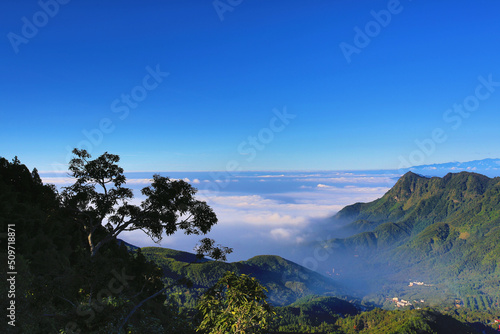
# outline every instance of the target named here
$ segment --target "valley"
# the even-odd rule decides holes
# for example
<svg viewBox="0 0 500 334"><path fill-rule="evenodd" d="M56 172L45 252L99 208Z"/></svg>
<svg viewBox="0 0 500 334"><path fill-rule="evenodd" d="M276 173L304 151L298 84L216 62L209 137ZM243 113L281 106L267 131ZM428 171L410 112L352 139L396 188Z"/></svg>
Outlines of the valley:
<svg viewBox="0 0 500 334"><path fill-rule="evenodd" d="M499 238L500 226L500 178L489 178L479 174L464 172L429 178L408 171L382 198L368 203L357 203L346 207L332 218L332 224L341 225L338 230L351 236L327 240L327 250L333 255L320 264L320 272L330 272L331 283L327 292L309 288L318 285L311 280L313 276L295 275L299 279L284 282L276 273L283 272L285 267L263 264L273 257L260 257L258 261L266 270L254 266L252 273L270 288L270 301L278 305L287 305L284 300L275 298L277 294L290 296L289 302L303 294L339 296L354 303L359 311L381 307L388 310L402 309L406 310L435 308L458 315L470 312L482 313L483 319L495 317L500 299L500 265L497 261L500 253ZM249 273L244 261L227 265L226 269ZM151 259L154 249L144 249ZM293 270L287 269L281 278L289 276ZM275 271L274 283L269 280L271 271ZM172 269L167 269L167 276L172 276ZM194 280L198 280L206 276L199 274ZM256 259L250 259L248 263L255 263ZM283 289L287 292L276 292Z"/></svg>

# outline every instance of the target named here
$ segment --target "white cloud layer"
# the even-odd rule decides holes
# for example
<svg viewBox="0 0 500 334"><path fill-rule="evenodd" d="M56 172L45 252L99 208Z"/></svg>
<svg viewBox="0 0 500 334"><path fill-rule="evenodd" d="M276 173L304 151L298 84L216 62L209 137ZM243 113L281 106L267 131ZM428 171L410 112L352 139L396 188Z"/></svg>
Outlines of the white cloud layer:
<svg viewBox="0 0 500 334"><path fill-rule="evenodd" d="M201 200L205 200L217 214L219 222L208 235L222 245L234 248L234 252L228 260L242 260L258 254L275 254L290 258L294 248L318 237L318 229L332 227L328 219L345 206L358 202L368 202L382 196L395 182L392 175L365 175L361 173L304 173L295 172L291 173L242 175L227 183L227 187L217 186L218 191L200 190L196 196ZM161 246L187 251L191 251L201 236L186 236L179 232L162 240ZM126 241L139 246L157 246L141 230L121 235ZM193 184L207 184L218 185L226 181L207 180L206 174L190 174L177 178ZM127 185L136 190L151 184L152 178L142 177L127 178ZM55 177L51 175L42 178L44 182L64 186L74 183L74 179L67 177ZM143 200L142 195L136 191L136 196L132 202L137 205Z"/></svg>

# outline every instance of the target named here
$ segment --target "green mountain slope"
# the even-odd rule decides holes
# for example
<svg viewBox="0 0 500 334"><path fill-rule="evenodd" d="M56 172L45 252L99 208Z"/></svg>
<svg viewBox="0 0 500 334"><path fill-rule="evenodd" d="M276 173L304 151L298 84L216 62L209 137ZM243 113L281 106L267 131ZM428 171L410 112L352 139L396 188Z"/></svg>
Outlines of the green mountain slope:
<svg viewBox="0 0 500 334"><path fill-rule="evenodd" d="M360 312L355 306L347 301L333 297L311 295L303 298L288 306L275 308L276 315L271 322L269 333L343 333L335 324L340 318L351 315L356 315Z"/></svg>
<svg viewBox="0 0 500 334"><path fill-rule="evenodd" d="M269 329L269 333L321 333L344 334L367 333L371 334L422 333L450 334L461 333L477 334L482 333L497 333L495 324L489 321L483 315L483 323L479 322L481 315L474 315L475 319L459 319L455 313L447 314L435 309L426 308L389 311L376 308L360 313L352 303L333 297L307 296L288 306L275 308L277 315L273 320Z"/></svg>
<svg viewBox="0 0 500 334"><path fill-rule="evenodd" d="M337 325L339 325L341 332L347 334L361 333L378 334L418 333L428 333L451 334L460 333L467 334L493 332L491 329L483 326L480 331L475 330L474 328L455 319L431 309L400 311L388 311L377 309L357 315L338 320Z"/></svg>
<svg viewBox="0 0 500 334"><path fill-rule="evenodd" d="M380 292L382 282L409 280L410 278L430 280L434 283L447 283L442 287L457 297L468 295L485 294L495 301L499 298L500 272L500 177L490 178L483 175L465 172L454 174L450 173L442 178L435 177L427 178L408 171L382 198L369 203L357 203L341 210L333 219L343 222L342 233L351 233L349 237L329 240L329 244L334 260L328 265L337 267L347 277L357 277L372 281Z"/></svg>
<svg viewBox="0 0 500 334"><path fill-rule="evenodd" d="M208 259L198 260L194 254L164 248L150 247L141 248L142 254L148 259L153 261L163 269L166 282L171 284L183 277L188 278L194 285L189 288L184 286L173 288L171 292L180 304L192 307L196 298L208 288L214 285L223 275L227 271L232 271L239 274L247 274L257 278L269 291L269 301L276 305L288 305L300 298L310 294L336 294L341 291L332 280L319 274L278 256L267 255L254 257L246 261L228 263L206 260Z"/></svg>

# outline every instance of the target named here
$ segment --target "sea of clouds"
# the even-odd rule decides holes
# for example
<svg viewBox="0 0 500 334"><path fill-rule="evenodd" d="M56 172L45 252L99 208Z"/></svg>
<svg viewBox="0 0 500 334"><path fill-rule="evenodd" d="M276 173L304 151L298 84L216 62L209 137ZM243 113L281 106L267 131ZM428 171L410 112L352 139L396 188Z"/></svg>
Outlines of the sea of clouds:
<svg viewBox="0 0 500 334"><path fill-rule="evenodd" d="M228 257L229 261L245 260L257 255L268 254L278 255L299 263L312 254L313 249L307 247L327 238L335 236L335 224L330 218L345 206L358 202L367 202L379 198L395 184L400 174L394 171L302 171L298 172L241 172L231 175L214 172L163 172L158 174L175 179L183 179L198 189L198 197L208 203L218 216L219 222L208 235L221 245L233 248L234 252ZM165 236L158 245L140 230L120 235L122 239L139 247L158 246L191 252L201 236L187 236L179 232L170 236ZM139 204L143 198L139 190L149 185L154 173L150 172L127 173L127 186L133 189L135 194L134 203ZM60 188L70 184L74 181L66 175L45 173L41 175L44 182L56 184Z"/></svg>

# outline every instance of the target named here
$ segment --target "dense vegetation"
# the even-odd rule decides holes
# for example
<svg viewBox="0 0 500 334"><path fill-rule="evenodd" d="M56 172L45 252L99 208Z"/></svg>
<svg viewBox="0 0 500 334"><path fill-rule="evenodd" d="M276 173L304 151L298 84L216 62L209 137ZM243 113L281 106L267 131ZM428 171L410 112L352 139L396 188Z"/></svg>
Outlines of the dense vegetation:
<svg viewBox="0 0 500 334"><path fill-rule="evenodd" d="M343 332L347 334L361 333L380 334L415 333L432 333L452 334L461 333L465 334L474 333L478 333L472 328L451 317L429 309L413 310L401 312L402 311L386 311L378 309L372 311L363 313L356 316L340 319L337 323Z"/></svg>
<svg viewBox="0 0 500 334"><path fill-rule="evenodd" d="M91 257L89 245L84 227L76 221L74 211L64 207L58 193L53 186L43 185L36 170L30 171L16 159L12 162L0 158L0 223L5 231L7 224L14 224L16 232L16 268L17 272L16 289L16 326L5 326L7 331L15 333L107 333L116 332L118 327L133 308L147 296L152 295L163 288L161 269L149 262L139 252L131 254L124 245L120 246L115 242L106 243L100 250L100 256ZM158 295L143 305L128 322L126 328L130 333L184 333L193 327L179 312L175 304L165 303L165 295ZM0 286L2 297L7 295L6 279L1 279ZM1 306L5 311L9 299L1 298ZM7 247L2 247L2 258L6 258ZM96 234L105 233L97 229Z"/></svg>
<svg viewBox="0 0 500 334"><path fill-rule="evenodd" d="M495 333L494 325L487 325L492 314L480 314L473 312L475 316L465 319L454 311L447 315L445 310L428 309L398 310L390 311L374 308L368 311L362 312L352 304L334 297L310 296L298 301L292 305L276 308L277 315L270 329L271 333L320 333L343 334L365 333L374 334L419 333L455 334L460 333Z"/></svg>
<svg viewBox="0 0 500 334"><path fill-rule="evenodd" d="M275 305L288 305L300 298L312 294L339 294L340 290L331 280L317 273L277 256L257 256L245 261L230 263L211 261L204 259L198 260L194 254L164 248L152 247L145 247L140 250L146 258L155 262L163 269L165 284L172 284L181 277L190 280L192 284L190 287L173 285L170 291L172 297L183 307L194 308L198 299L201 294L216 283L227 271L255 276L267 289L270 302Z"/></svg>
<svg viewBox="0 0 500 334"><path fill-rule="evenodd" d="M232 272L227 272L222 278L202 296L197 306L201 316L202 320L198 329L204 331L208 334L245 333L262 333L267 329L269 321L274 312L267 301L266 290L257 279L244 274L238 275Z"/></svg>
<svg viewBox="0 0 500 334"><path fill-rule="evenodd" d="M60 193L52 186L43 184L36 170L30 171L16 158L12 162L0 157L0 224L5 232L7 224L14 224L16 232L16 327L7 326L6 332L21 333L196 333L246 332L257 332L266 327L270 333L490 333L500 315L499 225L500 219L500 180L470 173L450 174L443 178L425 178L409 172L382 198L374 202L346 207L334 219L344 221L343 232L352 234L349 238L330 240L334 253L348 256L349 264L333 263L343 276L334 281L277 256L261 256L235 263L213 261L190 253L158 248L139 249L116 240L116 236L96 247L114 227L97 224L89 241L89 225L82 224L84 204L68 205L66 194ZM348 297L341 281L343 277L354 278L373 280L370 294L363 299ZM396 311L391 297L405 298L415 303ZM410 276L432 284L408 287ZM1 279L0 292L5 297L9 288L5 279ZM217 257L213 243L207 242L204 250ZM99 206L91 206L84 213L99 214ZM134 214L133 208L125 206L121 214ZM79 189L73 188L73 200L80 200ZM9 299L2 297L0 306L5 310ZM2 257L6 258L6 247L1 247ZM93 192L94 204L101 196ZM166 180L158 179L158 188Z"/></svg>

